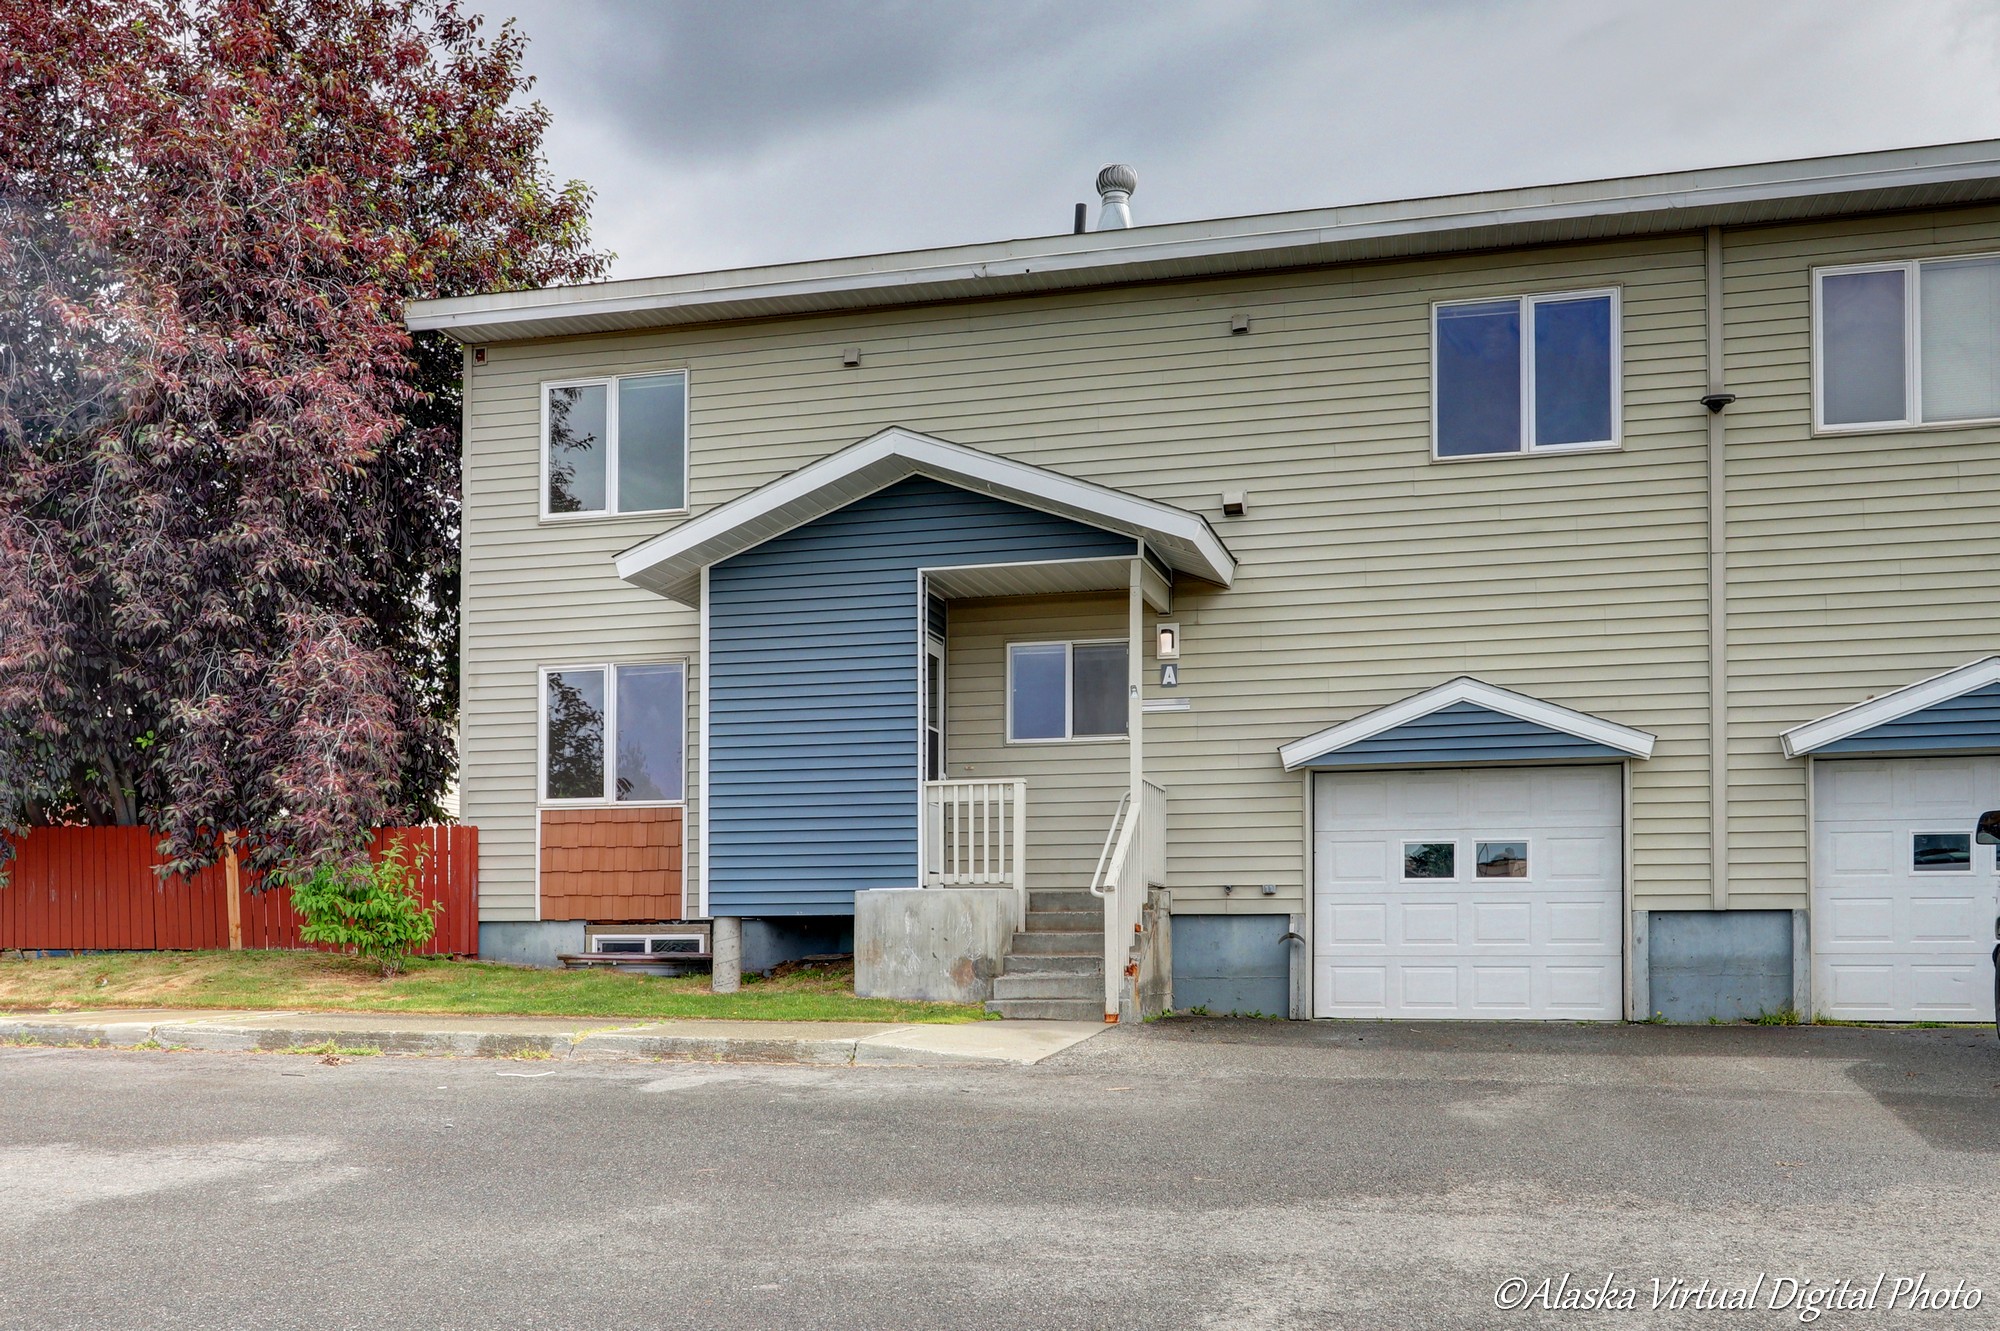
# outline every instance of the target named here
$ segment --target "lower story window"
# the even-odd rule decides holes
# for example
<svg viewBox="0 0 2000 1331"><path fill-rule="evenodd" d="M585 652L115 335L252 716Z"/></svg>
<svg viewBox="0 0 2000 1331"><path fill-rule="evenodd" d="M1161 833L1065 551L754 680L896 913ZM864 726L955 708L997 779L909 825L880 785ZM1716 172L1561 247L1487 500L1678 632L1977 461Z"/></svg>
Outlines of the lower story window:
<svg viewBox="0 0 2000 1331"><path fill-rule="evenodd" d="M678 663L548 668L542 672L543 745L541 795L547 802L601 802L672 803L684 798L685 744L685 667Z"/></svg>
<svg viewBox="0 0 2000 1331"><path fill-rule="evenodd" d="M1008 738L1012 741L1050 741L1122 737L1127 734L1128 662L1127 644L1121 641L1014 643L1008 647Z"/></svg>

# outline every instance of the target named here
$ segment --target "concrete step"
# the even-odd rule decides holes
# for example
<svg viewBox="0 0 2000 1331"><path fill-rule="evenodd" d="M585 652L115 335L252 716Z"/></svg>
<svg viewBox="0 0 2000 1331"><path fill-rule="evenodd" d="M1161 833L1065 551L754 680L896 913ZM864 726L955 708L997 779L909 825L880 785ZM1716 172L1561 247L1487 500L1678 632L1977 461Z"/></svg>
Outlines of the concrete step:
<svg viewBox="0 0 2000 1331"><path fill-rule="evenodd" d="M1102 976L1102 957L1101 952L1088 956L1070 956L1023 954L1010 954L1003 959L1003 974L1052 973L1058 972L1079 973Z"/></svg>
<svg viewBox="0 0 2000 1331"><path fill-rule="evenodd" d="M1029 911L1088 911L1102 918L1104 906L1103 900L1094 896L1086 889L1036 889L1029 892Z"/></svg>
<svg viewBox="0 0 2000 1331"><path fill-rule="evenodd" d="M1103 1002L1100 991L1099 997L1091 999L1038 999L992 1000L986 1004L986 1010L1006 1018L1033 1020L1101 1021L1103 1017Z"/></svg>
<svg viewBox="0 0 2000 1331"><path fill-rule="evenodd" d="M1102 932L1017 932L1013 938L1011 953L1017 955L1103 956L1104 947Z"/></svg>
<svg viewBox="0 0 2000 1331"><path fill-rule="evenodd" d="M1093 912L1058 910L1031 910L1027 916L1027 930L1033 932L1101 932L1103 921L1102 912Z"/></svg>
<svg viewBox="0 0 2000 1331"><path fill-rule="evenodd" d="M1103 983L1101 977L1085 973L1049 973L1003 974L994 979L993 998L997 1000L1061 998L1102 999Z"/></svg>

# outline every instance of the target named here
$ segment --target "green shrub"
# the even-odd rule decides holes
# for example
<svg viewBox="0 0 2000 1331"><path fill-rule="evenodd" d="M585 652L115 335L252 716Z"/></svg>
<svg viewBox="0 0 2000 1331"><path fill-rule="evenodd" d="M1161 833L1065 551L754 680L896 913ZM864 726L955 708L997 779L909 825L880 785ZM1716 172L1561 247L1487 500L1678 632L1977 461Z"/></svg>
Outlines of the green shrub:
<svg viewBox="0 0 2000 1331"><path fill-rule="evenodd" d="M407 859L401 843L392 840L378 863L326 863L288 882L293 908L304 921L300 934L303 941L348 949L377 963L384 978L401 973L407 955L431 941L443 903L423 904L414 882L424 860L421 850L413 861Z"/></svg>

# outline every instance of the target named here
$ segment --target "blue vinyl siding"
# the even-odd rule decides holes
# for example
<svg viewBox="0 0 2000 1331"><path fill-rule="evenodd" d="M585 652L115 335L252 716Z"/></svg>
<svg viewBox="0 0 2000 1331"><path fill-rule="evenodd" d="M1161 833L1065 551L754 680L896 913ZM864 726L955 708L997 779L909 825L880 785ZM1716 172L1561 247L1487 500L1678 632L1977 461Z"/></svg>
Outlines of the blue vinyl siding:
<svg viewBox="0 0 2000 1331"><path fill-rule="evenodd" d="M1514 718L1470 702L1460 702L1312 760L1304 765L1316 768L1410 764L1462 764L1487 762L1621 758L1628 756L1613 748L1534 723Z"/></svg>
<svg viewBox="0 0 2000 1331"><path fill-rule="evenodd" d="M711 913L722 916L851 915L857 889L914 886L918 876L918 632L929 616L918 604L918 568L1065 558L1132 557L1134 540L924 478L911 478L709 569L707 864Z"/></svg>
<svg viewBox="0 0 2000 1331"><path fill-rule="evenodd" d="M2000 683L1971 691L1814 750L1817 755L1856 754L1913 754L2000 749Z"/></svg>

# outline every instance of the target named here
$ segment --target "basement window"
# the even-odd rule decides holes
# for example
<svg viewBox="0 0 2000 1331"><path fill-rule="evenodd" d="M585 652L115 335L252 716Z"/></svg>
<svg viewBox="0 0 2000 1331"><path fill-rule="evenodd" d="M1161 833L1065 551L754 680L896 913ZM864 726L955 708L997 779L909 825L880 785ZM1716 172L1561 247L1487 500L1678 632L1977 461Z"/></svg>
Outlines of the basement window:
<svg viewBox="0 0 2000 1331"><path fill-rule="evenodd" d="M542 513L543 519L686 511L687 375L674 372L581 380L544 385L542 408Z"/></svg>
<svg viewBox="0 0 2000 1331"><path fill-rule="evenodd" d="M544 804L673 804L683 800L685 760L685 665L676 663L545 668L541 673L541 795Z"/></svg>
<svg viewBox="0 0 2000 1331"><path fill-rule="evenodd" d="M1814 270L1815 427L1826 431L1875 430L2000 420L2000 256L1846 266Z"/></svg>
<svg viewBox="0 0 2000 1331"><path fill-rule="evenodd" d="M703 954L707 940L700 934L597 934L592 937L590 950L597 954L667 955L678 954Z"/></svg>
<svg viewBox="0 0 2000 1331"><path fill-rule="evenodd" d="M1007 735L1009 742L1029 742L1118 739L1127 735L1128 651L1124 641L1023 643L1009 644L1007 672Z"/></svg>
<svg viewBox="0 0 2000 1331"><path fill-rule="evenodd" d="M1616 289L1437 304L1433 309L1433 452L1438 460L1617 447L1620 441L1620 301Z"/></svg>

